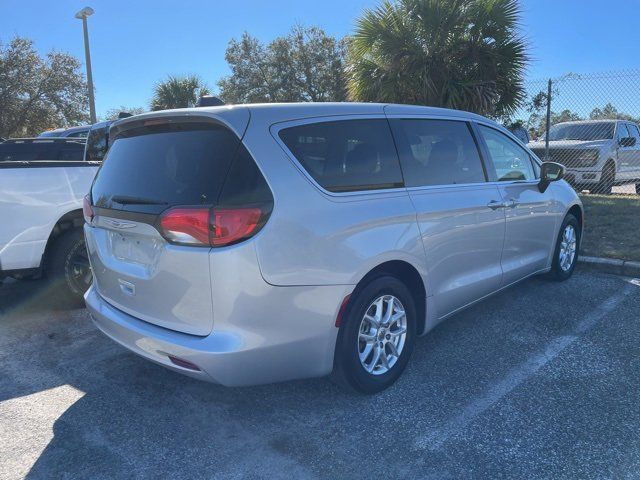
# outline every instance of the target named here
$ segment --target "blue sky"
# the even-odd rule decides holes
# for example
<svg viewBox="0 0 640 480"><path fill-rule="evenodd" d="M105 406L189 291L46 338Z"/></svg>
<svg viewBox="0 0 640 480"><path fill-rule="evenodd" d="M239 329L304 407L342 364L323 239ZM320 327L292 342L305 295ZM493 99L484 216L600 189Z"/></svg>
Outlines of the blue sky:
<svg viewBox="0 0 640 480"><path fill-rule="evenodd" d="M379 2L371 0L335 0L311 1L273 0L199 1L139 0L0 0L0 40L5 42L15 35L32 38L41 54L53 49L69 52L84 60L81 23L72 16L85 5L91 5L97 13L89 19L96 100L98 115L119 105L148 107L154 83L170 74L197 74L215 89L216 80L229 72L223 54L230 38L240 36L245 29L265 42L287 32L294 23L320 26L330 34L340 36L350 33L357 18L364 8L375 6ZM636 0L611 0L605 3L588 0L524 0L523 4L522 33L529 40L532 59L527 78L555 77L570 72L588 73L640 67L640 2Z"/></svg>

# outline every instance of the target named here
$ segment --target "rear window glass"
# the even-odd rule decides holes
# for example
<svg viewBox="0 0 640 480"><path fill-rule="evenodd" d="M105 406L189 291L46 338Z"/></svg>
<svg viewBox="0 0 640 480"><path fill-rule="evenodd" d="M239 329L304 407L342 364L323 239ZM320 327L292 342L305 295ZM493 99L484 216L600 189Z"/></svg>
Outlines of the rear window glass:
<svg viewBox="0 0 640 480"><path fill-rule="evenodd" d="M404 186L399 163L388 124L385 119L372 119L370 120L350 120L316 123L297 126L281 130L279 134L281 139L309 174L324 188L333 192L340 192L391 188Z"/></svg>
<svg viewBox="0 0 640 480"><path fill-rule="evenodd" d="M97 175L92 188L92 199L95 206L106 208L156 214L173 205L211 205L216 202L227 171L239 145L239 139L227 129L206 123L184 123L180 124L158 125L133 129L124 132L114 140Z"/></svg>
<svg viewBox="0 0 640 480"><path fill-rule="evenodd" d="M24 143L4 143L0 144L0 161L6 162L17 161L81 161L83 158L84 144L79 142L28 142Z"/></svg>

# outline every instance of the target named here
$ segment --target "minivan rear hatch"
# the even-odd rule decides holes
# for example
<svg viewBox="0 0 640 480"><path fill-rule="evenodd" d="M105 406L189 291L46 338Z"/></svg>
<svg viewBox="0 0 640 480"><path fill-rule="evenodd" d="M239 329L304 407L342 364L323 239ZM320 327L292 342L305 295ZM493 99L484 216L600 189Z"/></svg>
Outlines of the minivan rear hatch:
<svg viewBox="0 0 640 480"><path fill-rule="evenodd" d="M89 200L93 207L94 216L90 228L86 228L88 249L98 293L108 302L130 315L159 326L194 335L208 335L213 327L213 310L211 294L211 277L208 245L188 246L167 242L158 228L162 213L176 206L207 207L215 204L233 159L240 145L240 137L226 126L211 118L203 116L147 117L124 123L111 131L111 144L105 160L94 181Z"/></svg>

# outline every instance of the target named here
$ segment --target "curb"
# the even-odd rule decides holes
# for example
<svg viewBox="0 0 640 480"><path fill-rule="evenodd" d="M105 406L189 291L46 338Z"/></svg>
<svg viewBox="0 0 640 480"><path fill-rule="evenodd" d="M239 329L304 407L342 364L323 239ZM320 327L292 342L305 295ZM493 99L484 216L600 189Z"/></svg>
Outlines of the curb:
<svg viewBox="0 0 640 480"><path fill-rule="evenodd" d="M640 262L598 257L580 256L578 259L579 266L587 269L611 274L640 277Z"/></svg>

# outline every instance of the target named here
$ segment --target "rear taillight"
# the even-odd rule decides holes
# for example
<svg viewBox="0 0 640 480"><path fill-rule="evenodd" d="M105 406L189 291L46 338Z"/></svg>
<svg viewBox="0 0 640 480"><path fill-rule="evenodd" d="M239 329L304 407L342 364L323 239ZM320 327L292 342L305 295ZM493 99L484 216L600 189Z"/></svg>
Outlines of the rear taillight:
<svg viewBox="0 0 640 480"><path fill-rule="evenodd" d="M84 197L83 202L83 214L85 222L91 224L94 217L94 213L91 204L90 196L88 195Z"/></svg>
<svg viewBox="0 0 640 480"><path fill-rule="evenodd" d="M208 208L172 208L163 214L160 221L160 225L162 232L166 239L174 243L202 245L210 245L209 225L210 211Z"/></svg>
<svg viewBox="0 0 640 480"><path fill-rule="evenodd" d="M167 210L160 218L160 229L163 236L172 243L187 245L193 245L219 247L233 244L249 238L257 233L264 224L268 215L259 208L198 208L177 207Z"/></svg>
<svg viewBox="0 0 640 480"><path fill-rule="evenodd" d="M236 209L213 209L212 220L212 231L211 242L212 246L222 246L234 243L250 237L256 233L262 221L262 210L258 208L238 208Z"/></svg>

